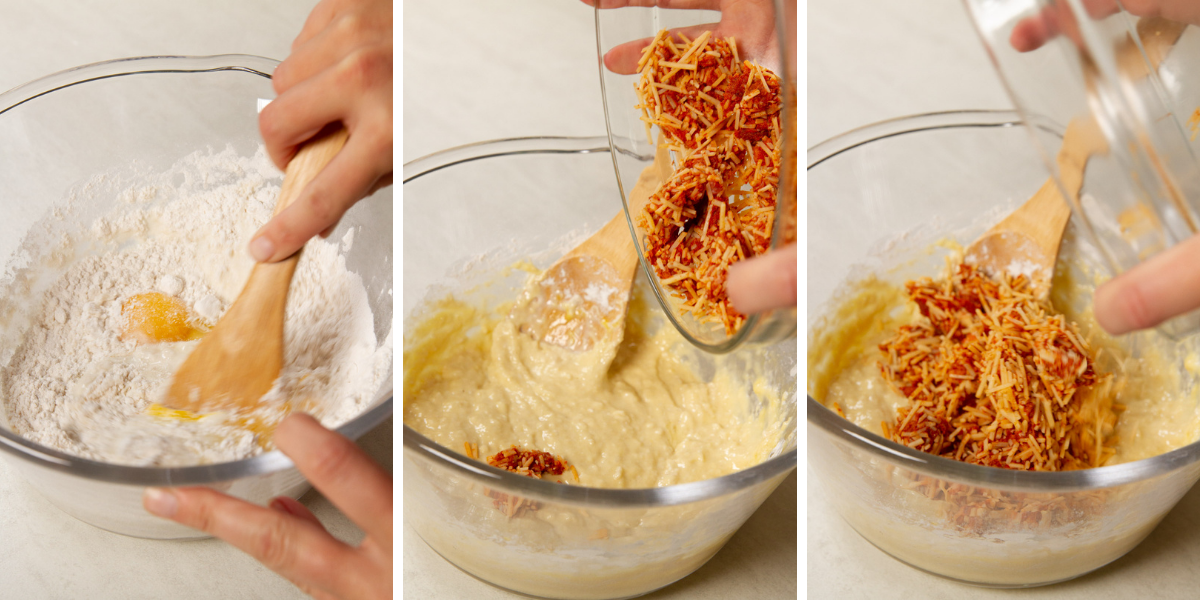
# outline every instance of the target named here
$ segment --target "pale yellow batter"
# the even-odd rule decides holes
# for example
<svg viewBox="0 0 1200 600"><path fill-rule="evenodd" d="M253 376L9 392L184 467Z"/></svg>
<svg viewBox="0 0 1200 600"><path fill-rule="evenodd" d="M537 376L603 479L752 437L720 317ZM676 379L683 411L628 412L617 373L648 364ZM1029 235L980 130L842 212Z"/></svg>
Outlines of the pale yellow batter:
<svg viewBox="0 0 1200 600"><path fill-rule="evenodd" d="M444 446L461 453L465 443L477 444L481 458L512 446L549 452L574 465L580 477L563 476L564 483L607 488L642 488L670 485L720 476L758 464L779 448L785 425L781 403L784 390L770 389L756 369L763 357L736 361L744 369L736 372L719 359L712 378L702 378L690 357L693 351L673 328L663 325L657 311L644 300L641 287L632 301L621 344L600 344L586 352L575 352L542 342L523 332L505 307L491 313L450 298L441 302L408 338L405 355L404 423Z"/></svg>

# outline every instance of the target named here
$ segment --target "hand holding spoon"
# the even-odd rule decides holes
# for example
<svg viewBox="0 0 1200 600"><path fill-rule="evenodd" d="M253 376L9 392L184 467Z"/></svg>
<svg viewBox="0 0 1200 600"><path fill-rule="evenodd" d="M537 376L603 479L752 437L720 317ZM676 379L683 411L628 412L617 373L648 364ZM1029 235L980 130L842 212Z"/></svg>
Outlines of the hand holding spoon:
<svg viewBox="0 0 1200 600"><path fill-rule="evenodd" d="M283 364L283 328L288 288L300 256L299 252L279 262L255 264L241 293L212 330L204 336L176 373L163 404L172 408L202 413L220 410L252 409L278 378ZM273 214L277 214L288 207L345 144L348 134L343 128L327 129L306 143L288 165L280 195Z"/></svg>

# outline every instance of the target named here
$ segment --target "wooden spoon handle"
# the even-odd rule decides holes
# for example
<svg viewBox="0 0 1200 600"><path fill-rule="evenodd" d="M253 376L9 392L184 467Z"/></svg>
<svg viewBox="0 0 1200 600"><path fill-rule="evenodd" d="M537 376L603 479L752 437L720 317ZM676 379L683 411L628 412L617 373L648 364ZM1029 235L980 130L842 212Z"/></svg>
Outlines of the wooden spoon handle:
<svg viewBox="0 0 1200 600"><path fill-rule="evenodd" d="M294 201L343 147L348 138L348 132L338 124L328 126L304 144L288 164L279 197L272 216L277 215ZM302 249L275 263L256 263L238 300L258 305L266 306L286 302L287 291ZM283 309L279 306L279 314L283 314Z"/></svg>

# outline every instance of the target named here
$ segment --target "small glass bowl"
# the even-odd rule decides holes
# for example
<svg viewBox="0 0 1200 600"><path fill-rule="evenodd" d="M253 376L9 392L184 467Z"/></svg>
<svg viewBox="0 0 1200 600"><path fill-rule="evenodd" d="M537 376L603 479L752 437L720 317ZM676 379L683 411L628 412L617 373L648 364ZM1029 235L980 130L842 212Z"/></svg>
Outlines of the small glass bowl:
<svg viewBox="0 0 1200 600"><path fill-rule="evenodd" d="M1049 132L1060 131L1074 119L1093 119L1108 141L1108 152L1091 156L1079 200L1063 194L1115 273L1120 273L1200 232L1200 148L1195 136L1200 120L1200 29L1156 18L1139 19L1123 11L1088 13L1103 4L1060 0L966 0L966 6L998 72L1025 122L1045 126L1029 128L1044 162L1057 181L1060 176L1055 158L1062 140ZM1159 327L1165 334L1177 338L1200 329L1200 313L1174 318ZM1045 28L1060 32L1034 51L1018 51L1015 44L1025 30ZM1115 11L1120 4L1109 3Z"/></svg>
<svg viewBox="0 0 1200 600"><path fill-rule="evenodd" d="M99 174L123 171L133 165L159 173L187 154L207 148L234 147L241 156L252 155L261 144L257 126L259 101L275 97L269 77L279 61L255 56L223 55L203 57L158 57L130 58L91 64L52 74L0 94L0 215L0 255L6 262L35 223L68 198L72 189ZM136 537L168 539L199 538L208 535L147 513L140 500L146 486L206 485L260 505L279 494L298 498L310 487L288 458L278 450L230 463L172 468L125 466L87 460L36 444L11 431L0 407L0 451L42 495L65 512L99 528ZM338 236L355 227L355 243L345 254L347 268L361 276L373 314L376 339L384 340L392 329L392 191L388 187L351 209L332 235ZM337 429L345 436L356 439L392 415L392 384L390 374L368 410Z"/></svg>
<svg viewBox="0 0 1200 600"><path fill-rule="evenodd" d="M742 327L729 335L720 324L702 323L689 314L681 314L678 300L661 284L653 268L645 259L643 246L644 234L629 209L627 197L641 173L654 159L656 145L649 140L637 107L638 99L633 87L639 75L619 75L604 68L603 57L613 47L626 42L653 37L658 31L718 22L721 14L715 11L668 9L654 5L608 9L602 1L596 3L596 30L602 92L612 158L628 223L635 241L641 265L663 309L672 323L689 342L711 353L727 353L745 344L765 344L792 337L797 333L796 308L790 307L748 316ZM782 2L775 2L775 25L781 51L765 58L765 65L784 81L782 161L774 225L769 251L796 242L796 109L794 69L784 43L789 33L794 36L795 19L783 18ZM650 134L657 137L657 127Z"/></svg>

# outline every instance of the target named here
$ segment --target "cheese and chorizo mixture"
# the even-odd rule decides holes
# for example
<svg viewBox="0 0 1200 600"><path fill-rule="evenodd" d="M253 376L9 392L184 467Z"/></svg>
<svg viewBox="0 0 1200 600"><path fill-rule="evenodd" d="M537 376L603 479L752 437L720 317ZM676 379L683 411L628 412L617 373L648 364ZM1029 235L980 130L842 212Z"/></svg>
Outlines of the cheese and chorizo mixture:
<svg viewBox="0 0 1200 600"><path fill-rule="evenodd" d="M1120 405L1113 402L1112 374L1097 373L1094 355L1073 324L1066 322L1046 301L1035 296L1026 276L1003 273L994 279L969 264L959 263L944 280L924 278L906 283L908 299L917 306L922 318L898 328L894 335L880 344L879 367L887 383L910 401L898 409L894 425L882 422L884 433L894 441L925 452L975 464L1011 469L1052 471L1101 466L1115 451L1110 447Z"/></svg>
<svg viewBox="0 0 1200 600"><path fill-rule="evenodd" d="M708 31L691 40L679 33L674 38L664 30L646 47L639 63L640 81L635 85L648 137L652 126L659 126L663 144L676 155L676 170L654 193L636 222L645 234L644 257L652 265L663 286L682 301L680 308L700 321L719 323L731 335L746 319L731 306L724 288L729 265L766 252L771 242L779 180L781 116L780 79L763 66L739 60L735 40L714 39Z"/></svg>

